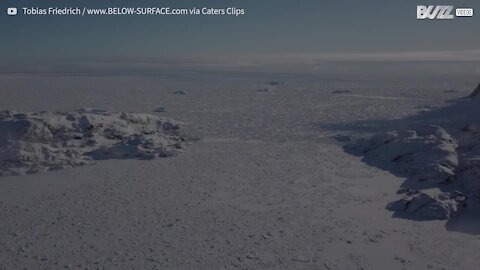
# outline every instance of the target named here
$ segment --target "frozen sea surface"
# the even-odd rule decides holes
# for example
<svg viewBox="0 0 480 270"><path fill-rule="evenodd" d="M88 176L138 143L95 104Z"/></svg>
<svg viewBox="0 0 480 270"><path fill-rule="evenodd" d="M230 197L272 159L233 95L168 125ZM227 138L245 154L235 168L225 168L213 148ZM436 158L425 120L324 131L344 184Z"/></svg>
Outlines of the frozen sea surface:
<svg viewBox="0 0 480 270"><path fill-rule="evenodd" d="M344 133L359 135L376 132L368 127L354 125L369 120L399 119L448 105L448 100L467 96L479 82L475 76L388 76L335 74L242 72L192 72L172 71L145 75L133 74L0 74L0 108L19 111L68 111L86 107L116 112L152 113L185 122L185 128L197 140L184 153L173 158L148 161L130 160L106 160L95 165L39 174L0 178L0 250L0 269L251 269L478 269L480 242L478 224L470 222L418 221L393 217L384 206L397 198L396 192L404 179L363 163L360 158L344 152L335 136ZM340 124L349 125L349 130L331 128ZM272 91L259 91L268 84Z"/></svg>

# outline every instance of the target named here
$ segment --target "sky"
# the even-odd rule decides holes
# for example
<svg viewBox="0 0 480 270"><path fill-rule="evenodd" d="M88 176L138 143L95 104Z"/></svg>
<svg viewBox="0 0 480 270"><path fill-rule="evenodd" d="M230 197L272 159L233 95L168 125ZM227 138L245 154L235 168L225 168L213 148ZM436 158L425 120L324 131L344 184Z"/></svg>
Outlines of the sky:
<svg viewBox="0 0 480 270"><path fill-rule="evenodd" d="M368 61L461 60L480 60L480 14L469 18L457 18L453 20L416 20L416 5L453 5L457 7L471 7L480 13L480 0L420 1L413 0L393 1L378 0L350 1L343 0L331 1L309 0L294 1L280 0L230 0L120 1L39 1L5 0L0 3L2 11L0 15L0 56L2 68L40 63L54 63L66 65L78 63L107 64L122 62L140 63L162 63L166 64L179 63L222 66L229 62L247 66L262 63L279 64L308 63L312 61ZM66 7L157 7L166 6L174 8L208 7L219 8L235 7L245 9L245 16L156 16L8 16L4 10L10 7L47 7L51 6Z"/></svg>

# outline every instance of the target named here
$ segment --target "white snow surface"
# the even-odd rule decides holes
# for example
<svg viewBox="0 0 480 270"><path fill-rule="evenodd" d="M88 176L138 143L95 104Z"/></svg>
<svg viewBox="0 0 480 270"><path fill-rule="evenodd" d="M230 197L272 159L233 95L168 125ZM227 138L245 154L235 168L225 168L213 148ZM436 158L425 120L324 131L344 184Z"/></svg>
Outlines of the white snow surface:
<svg viewBox="0 0 480 270"><path fill-rule="evenodd" d="M344 72L329 75L272 73L194 73L172 71L164 73L139 75L132 74L56 75L0 75L0 109L22 112L57 111L71 113L82 107L100 108L110 112L134 112L164 116L185 122L179 132L197 138L178 156L144 161L137 158L116 158L99 161L95 164L33 174L0 177L0 269L246 269L359 270L450 269L477 270L479 265L480 235L480 209L473 193L477 170L469 165L467 171L460 173L464 165L477 163L474 147L470 151L466 142L471 139L474 146L478 106L465 99L478 83L478 75L455 78L451 75L426 77L415 75L400 78L383 76L373 72L371 77L350 76ZM361 154L352 155L344 146L356 142L356 139L396 131L398 142L423 142L429 135L421 133L430 126L435 126L434 131L444 130L455 141L457 162L453 180L443 185L441 178L419 181L409 177L416 172L399 172L395 162L372 159L367 161ZM430 209L437 206L441 215L449 214L448 219L420 218L415 209ZM415 201L407 211L389 211L385 206L400 199ZM420 153L412 160L429 162L454 157L455 152L439 151L435 159L421 158ZM256 91L269 82L285 82L271 91ZM454 147L443 137L437 137L433 145ZM467 197L467 207L455 203ZM416 131L417 136L410 138L408 130ZM436 204L440 195L447 204ZM171 94L181 90L187 95ZM470 124L470 132L462 131Z"/></svg>

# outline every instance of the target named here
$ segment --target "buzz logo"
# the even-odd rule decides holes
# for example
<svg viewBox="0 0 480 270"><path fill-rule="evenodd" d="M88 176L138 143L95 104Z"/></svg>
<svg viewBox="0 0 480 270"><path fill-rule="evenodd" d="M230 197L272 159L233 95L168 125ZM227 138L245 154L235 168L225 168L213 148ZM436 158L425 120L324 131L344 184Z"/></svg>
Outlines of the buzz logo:
<svg viewBox="0 0 480 270"><path fill-rule="evenodd" d="M453 8L453 6L434 6L432 5L428 6L418 5L417 8L417 19L421 20L428 19L432 20L435 19L454 19L454 15L452 14Z"/></svg>

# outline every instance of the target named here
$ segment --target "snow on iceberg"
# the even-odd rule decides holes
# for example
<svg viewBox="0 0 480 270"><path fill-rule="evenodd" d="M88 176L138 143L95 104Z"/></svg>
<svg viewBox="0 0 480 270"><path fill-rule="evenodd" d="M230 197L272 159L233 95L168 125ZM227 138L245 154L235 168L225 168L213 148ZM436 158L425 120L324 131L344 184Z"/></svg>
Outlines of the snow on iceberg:
<svg viewBox="0 0 480 270"><path fill-rule="evenodd" d="M177 133L183 123L174 120L153 115L137 113L110 113L98 110L81 109L77 111L67 112L46 112L26 113L11 111L0 112L0 175L13 175L42 172L52 170L91 164L96 160L107 159L125 159L129 158L142 159L152 159L158 157L168 157L180 152L184 149L187 140Z"/></svg>

